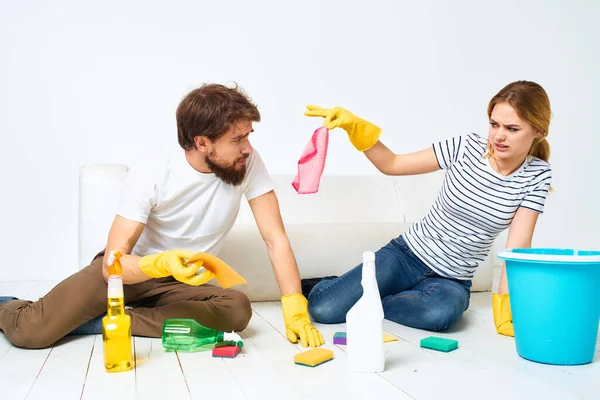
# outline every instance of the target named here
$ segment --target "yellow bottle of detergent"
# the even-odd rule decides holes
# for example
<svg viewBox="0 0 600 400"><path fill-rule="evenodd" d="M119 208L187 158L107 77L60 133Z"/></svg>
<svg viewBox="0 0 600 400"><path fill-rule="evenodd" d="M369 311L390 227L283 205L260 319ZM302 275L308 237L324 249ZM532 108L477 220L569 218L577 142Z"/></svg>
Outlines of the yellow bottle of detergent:
<svg viewBox="0 0 600 400"><path fill-rule="evenodd" d="M102 319L104 356L105 367L107 372L119 372L131 370L134 364L133 359L132 345L131 324L130 316L125 313L125 307L122 277L122 268L120 262L121 253L111 251L109 255L108 264L108 270L109 274L108 283L108 304L107 315Z"/></svg>

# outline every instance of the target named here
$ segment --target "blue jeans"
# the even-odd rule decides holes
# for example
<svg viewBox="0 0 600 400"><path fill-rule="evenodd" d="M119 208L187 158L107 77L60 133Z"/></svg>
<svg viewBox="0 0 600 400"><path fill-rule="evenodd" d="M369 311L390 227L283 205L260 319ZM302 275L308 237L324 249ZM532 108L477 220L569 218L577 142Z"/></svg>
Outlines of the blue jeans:
<svg viewBox="0 0 600 400"><path fill-rule="evenodd" d="M471 281L464 281L445 278L438 275L422 262L409 248L400 235L376 252L376 276L382 302L385 318L400 324L416 328L437 331L448 329L458 321L469 304ZM327 324L341 323L345 322L346 314L362 295L362 263L340 277L326 277L315 285L308 297L309 314L314 321Z"/></svg>

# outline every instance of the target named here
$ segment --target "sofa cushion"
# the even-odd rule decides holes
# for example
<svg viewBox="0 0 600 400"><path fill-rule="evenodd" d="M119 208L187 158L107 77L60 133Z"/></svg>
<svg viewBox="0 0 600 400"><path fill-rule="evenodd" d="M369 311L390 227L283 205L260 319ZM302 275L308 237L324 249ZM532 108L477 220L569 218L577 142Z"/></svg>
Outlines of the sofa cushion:
<svg viewBox="0 0 600 400"><path fill-rule="evenodd" d="M301 278L323 277L329 275L341 275L362 262L362 252L367 251L377 251L408 228L411 224L399 222L349 222L345 223L321 223L301 224L289 223L284 225L297 261ZM235 287L247 294L252 301L266 301L279 300L281 295L269 260L265 244L255 224L236 224L226 237L219 256L247 280L248 284ZM490 290L476 283L477 275L472 290ZM487 277L479 278L486 281Z"/></svg>

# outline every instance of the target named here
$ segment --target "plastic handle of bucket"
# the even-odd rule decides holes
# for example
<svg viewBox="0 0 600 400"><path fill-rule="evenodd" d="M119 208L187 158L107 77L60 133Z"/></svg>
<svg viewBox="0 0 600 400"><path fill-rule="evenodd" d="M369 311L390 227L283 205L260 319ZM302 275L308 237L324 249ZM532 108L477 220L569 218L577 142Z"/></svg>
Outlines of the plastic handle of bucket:
<svg viewBox="0 0 600 400"><path fill-rule="evenodd" d="M562 249L532 248L530 249L508 249L498 254L498 258L506 260L523 261L531 261L570 263L589 263L600 264L600 251Z"/></svg>

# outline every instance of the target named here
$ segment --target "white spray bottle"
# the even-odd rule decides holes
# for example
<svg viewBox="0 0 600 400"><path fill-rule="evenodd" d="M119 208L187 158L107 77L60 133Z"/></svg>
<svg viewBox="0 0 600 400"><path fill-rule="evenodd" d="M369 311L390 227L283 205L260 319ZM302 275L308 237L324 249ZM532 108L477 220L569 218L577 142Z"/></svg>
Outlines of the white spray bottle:
<svg viewBox="0 0 600 400"><path fill-rule="evenodd" d="M347 334L347 352L350 372L383 372L385 365L385 360L383 342L383 324L384 314L376 277L375 264L375 254L371 252L363 252L362 280L361 282L363 290L362 296L348 312L346 316Z"/></svg>

